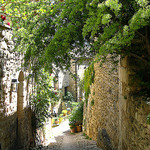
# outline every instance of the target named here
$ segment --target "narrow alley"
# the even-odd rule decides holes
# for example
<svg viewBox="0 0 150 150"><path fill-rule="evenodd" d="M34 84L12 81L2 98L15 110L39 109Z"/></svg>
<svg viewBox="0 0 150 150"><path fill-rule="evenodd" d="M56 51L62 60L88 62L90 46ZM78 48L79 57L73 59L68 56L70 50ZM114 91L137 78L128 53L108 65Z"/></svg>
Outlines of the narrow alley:
<svg viewBox="0 0 150 150"><path fill-rule="evenodd" d="M50 142L51 144L46 147L43 148L43 150L103 150L99 148L98 148L96 144L96 142L86 138L86 136L84 136L82 132L73 134L71 134L69 124L69 120L67 120L60 124L61 125L52 129L53 136Z"/></svg>
<svg viewBox="0 0 150 150"><path fill-rule="evenodd" d="M0 3L0 150L150 150L150 0L1 0Z"/></svg>

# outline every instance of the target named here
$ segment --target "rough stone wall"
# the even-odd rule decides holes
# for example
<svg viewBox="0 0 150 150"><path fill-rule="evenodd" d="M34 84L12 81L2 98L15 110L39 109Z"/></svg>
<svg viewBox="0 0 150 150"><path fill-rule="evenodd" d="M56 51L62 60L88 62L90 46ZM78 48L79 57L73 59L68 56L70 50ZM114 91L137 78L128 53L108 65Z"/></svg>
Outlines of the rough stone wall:
<svg viewBox="0 0 150 150"><path fill-rule="evenodd" d="M80 101L80 100L83 96L83 95L82 91L83 92L80 88L79 83L79 81L83 79L85 69L89 66L89 61L90 63L91 59L88 59L82 62L82 63L79 61L75 60L71 60L71 64L70 71L66 70L68 71L60 71L58 74L58 83L57 88L58 86L60 90L61 89L63 94L62 95L63 97L66 93L66 91L67 89L67 92L71 92L75 100L76 101ZM77 76L77 79L73 78L71 74L70 76L70 72ZM66 88L66 90L64 89Z"/></svg>
<svg viewBox="0 0 150 150"><path fill-rule="evenodd" d="M118 140L118 118L118 84L119 86L118 79L118 73L117 69L113 71L112 70L113 66L109 60L101 67L98 63L94 65L95 75L94 83L92 84L91 89L91 93L89 97L88 103L87 107L85 103L84 108L84 130L87 135L91 138L97 141L98 136L98 132L102 132L103 129L105 129L108 135L111 142L110 142L113 146L113 147L117 149ZM103 148L105 147L102 143L102 138L100 142L99 141L99 146Z"/></svg>
<svg viewBox="0 0 150 150"><path fill-rule="evenodd" d="M122 60L121 60L119 72L120 85L119 94L120 94L119 101L119 148L123 150L139 150L143 149L144 150L148 150L150 149L150 145L149 140L150 142L150 125L147 124L147 116L150 111L150 106L148 102L149 101L145 101L144 97L136 97L138 96L131 94L135 92L140 91L138 84L131 84L132 82L132 78L135 74L132 67L136 67L131 64L134 60L133 58L126 58Z"/></svg>
<svg viewBox="0 0 150 150"><path fill-rule="evenodd" d="M150 125L146 124L147 119L146 118L149 112L150 112L150 108L141 98L137 98L131 97L130 98L122 100L121 120L120 129L120 144L119 142L120 149L125 150L141 150L141 149L145 150L149 150L150 148Z"/></svg>
<svg viewBox="0 0 150 150"><path fill-rule="evenodd" d="M6 150L27 149L29 147L32 134L31 119L31 110L29 106L29 94L31 91L31 86L25 78L28 73L26 72L21 71L22 58L24 58L20 54L13 51L14 44L12 40L12 29L7 26L0 25L0 146L2 150ZM14 88L13 89L12 79L17 79L20 81L18 85L18 89ZM19 80L19 77L22 78ZM22 145L19 144L21 143Z"/></svg>
<svg viewBox="0 0 150 150"><path fill-rule="evenodd" d="M88 101L88 105L84 104L84 132L91 138L97 141L97 144L105 150L142 150L140 149L149 150L150 148L150 143L149 145L150 137L150 125L146 124L147 120L146 118L150 111L150 104L141 97L137 97L131 96L134 91L139 91L139 86L131 84L131 79L134 74L133 69L130 63L129 59L125 58L121 60L119 66L116 66L117 69L112 72L110 72L113 66L112 67L111 61L107 61L101 68L98 63L94 65L95 72L95 77L94 82L91 86L91 93ZM94 105L92 106L93 103L91 103L92 99L94 101Z"/></svg>

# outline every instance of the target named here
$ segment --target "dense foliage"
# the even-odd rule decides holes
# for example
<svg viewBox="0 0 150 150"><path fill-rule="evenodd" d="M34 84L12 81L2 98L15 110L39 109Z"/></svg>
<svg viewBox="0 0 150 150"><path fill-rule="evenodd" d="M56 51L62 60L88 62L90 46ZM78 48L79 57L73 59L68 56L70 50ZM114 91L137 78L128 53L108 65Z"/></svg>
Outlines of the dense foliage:
<svg viewBox="0 0 150 150"><path fill-rule="evenodd" d="M49 74L42 70L39 73L38 71L37 85L34 90L33 95L31 95L31 105L34 113L33 120L33 126L37 128L42 127L44 124L47 118L51 117L51 108L50 106L55 103L59 100L59 91L57 91L52 87L53 77L51 76L49 76Z"/></svg>
<svg viewBox="0 0 150 150"><path fill-rule="evenodd" d="M54 2L57 4L53 4L49 1L43 0L38 1L22 0L13 1L15 0L7 0L2 2L3 6L1 7L8 16L12 20L13 24L13 28L17 29L18 28L16 36L17 36L17 49L21 51L25 51L27 56L29 56L33 58L38 55L39 59L39 62L44 61L44 63L49 62L55 62L56 64L60 61L63 64L67 64L73 54L68 52L82 53L83 47L85 44L85 42L89 42L91 49L92 50L99 54L112 53L118 54L119 53L129 54L139 58L142 54L150 54L149 45L149 33L148 35L150 12L150 8L148 0L88 0L67 0L63 2ZM145 51L141 53L129 48L133 46L137 47L138 42L142 45L141 43L145 44ZM144 59L141 57L142 62L147 62L147 57ZM43 58L39 57L41 56L46 56Z"/></svg>
<svg viewBox="0 0 150 150"><path fill-rule="evenodd" d="M68 101L72 102L75 101L75 100L71 92L66 92L68 93L64 96L63 97L63 101Z"/></svg>
<svg viewBox="0 0 150 150"><path fill-rule="evenodd" d="M95 72L94 69L94 64L91 64L86 70L84 74L84 82L83 80L84 84L84 88L83 86L85 93L85 97L86 103L87 105L89 94L91 93L90 88L90 87L92 84L93 83L94 83Z"/></svg>
<svg viewBox="0 0 150 150"><path fill-rule="evenodd" d="M84 102L82 101L80 102L79 102L78 106L74 108L69 118L69 125L74 125L75 127L75 124L81 124L83 120L83 110Z"/></svg>
<svg viewBox="0 0 150 150"><path fill-rule="evenodd" d="M53 4L49 1L39 0L41 1L31 1L27 0L27 1L22 0L14 1L10 1L6 0L3 6L5 6L4 12L9 16L13 24L14 31L14 35L16 42L16 50L20 51L25 53L26 64L31 63L33 64L33 70L35 71L40 68L44 67L50 69L52 69L54 65L62 68L64 66L69 67L70 59L76 57L79 52L81 56L84 51L84 39L82 35L82 29L87 15L88 13L86 8L85 10L86 0L75 1L71 0L72 1L58 2L54 2L57 4Z"/></svg>
<svg viewBox="0 0 150 150"><path fill-rule="evenodd" d="M115 62L115 57L119 55L132 57L137 64L142 64L141 69L137 70L138 77L141 81L148 93L150 93L150 88L149 84L150 76L150 33L149 35L150 27L150 5L149 0L68 0L62 1L56 0L53 5L51 1L45 0L38 0L34 1L28 0L2 0L1 10L6 13L6 17L10 17L11 23L14 29L14 35L16 38L16 49L25 53L26 66L30 62L34 72L40 68L46 67L50 71L54 66L65 67L69 68L71 59L77 59L78 56L82 57L96 54L97 60L104 59L108 54L112 54L112 58ZM144 74L140 73L144 71Z"/></svg>

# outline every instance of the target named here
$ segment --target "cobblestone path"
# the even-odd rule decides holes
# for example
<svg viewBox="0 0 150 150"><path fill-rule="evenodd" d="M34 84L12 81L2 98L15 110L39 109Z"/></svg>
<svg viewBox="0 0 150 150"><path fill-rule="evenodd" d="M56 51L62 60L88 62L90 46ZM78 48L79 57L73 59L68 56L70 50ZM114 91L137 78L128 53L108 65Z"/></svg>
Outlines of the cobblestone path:
<svg viewBox="0 0 150 150"><path fill-rule="evenodd" d="M53 135L54 135L52 139L51 140L51 144L47 146L49 147L45 148L45 150L103 150L101 149L96 146L96 142L85 138L85 137L82 132L73 134L70 133L69 125L67 124L69 124L68 120L67 120L63 122L60 126L53 128Z"/></svg>

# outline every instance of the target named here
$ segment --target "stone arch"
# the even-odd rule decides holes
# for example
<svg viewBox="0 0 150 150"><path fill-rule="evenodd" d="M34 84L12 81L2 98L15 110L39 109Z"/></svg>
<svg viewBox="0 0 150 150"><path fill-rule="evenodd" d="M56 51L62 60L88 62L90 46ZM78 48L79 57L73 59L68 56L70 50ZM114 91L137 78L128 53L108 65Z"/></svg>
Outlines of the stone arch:
<svg viewBox="0 0 150 150"><path fill-rule="evenodd" d="M24 136L23 138L24 132L24 110L23 106L24 102L24 91L23 93L24 89L24 74L21 70L18 77L19 84L18 82L17 98L17 118L18 122L17 127L18 125L17 132L17 137L18 145L17 143L18 150L23 148L23 144L24 146L23 142L24 138L23 140Z"/></svg>

